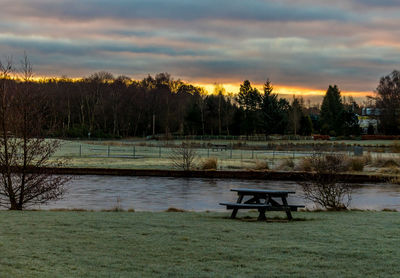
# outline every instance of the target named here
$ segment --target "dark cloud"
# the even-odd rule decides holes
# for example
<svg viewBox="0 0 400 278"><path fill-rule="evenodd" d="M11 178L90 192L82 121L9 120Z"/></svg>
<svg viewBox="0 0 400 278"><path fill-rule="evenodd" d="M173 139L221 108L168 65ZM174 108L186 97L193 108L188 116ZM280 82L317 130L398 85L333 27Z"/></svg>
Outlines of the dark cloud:
<svg viewBox="0 0 400 278"><path fill-rule="evenodd" d="M398 7L399 5L399 1L397 0L353 0L355 3L360 4L365 6L380 7Z"/></svg>
<svg viewBox="0 0 400 278"><path fill-rule="evenodd" d="M0 10L0 55L22 55L24 50L28 52L39 74L77 76L100 70L107 70L117 74L136 76L165 71L191 81L211 81L238 82L248 79L260 84L268 77L276 83L295 87L326 88L328 84L338 84L343 90L370 91L374 89L379 77L390 72L400 64L400 33L398 29L400 10L395 1L387 0L375 1L371 0L333 1L301 0L202 0L114 0L58 0L22 0L18 1L4 0Z"/></svg>
<svg viewBox="0 0 400 278"><path fill-rule="evenodd" d="M72 18L82 20L98 18L131 19L156 19L179 20L189 21L203 19L227 19L273 21L298 21L321 20L347 20L351 15L341 9L334 7L327 8L318 4L310 5L299 5L293 0L289 6L279 1L271 1L249 0L245 2L241 0L213 0L191 1L171 0L167 1L163 0L85 0L55 1L41 0L35 1L26 0L22 1L14 2L9 1L4 7L18 14L22 14L26 16L48 16Z"/></svg>

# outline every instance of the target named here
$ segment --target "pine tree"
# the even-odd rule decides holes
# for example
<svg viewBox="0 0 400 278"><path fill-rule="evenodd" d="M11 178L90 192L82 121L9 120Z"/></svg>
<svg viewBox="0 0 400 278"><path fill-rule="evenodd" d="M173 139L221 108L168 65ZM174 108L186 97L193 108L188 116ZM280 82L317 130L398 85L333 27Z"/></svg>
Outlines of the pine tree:
<svg viewBox="0 0 400 278"><path fill-rule="evenodd" d="M261 106L263 122L263 130L266 135L277 133L283 133L286 128L287 124L287 102L279 100L277 94L273 94L273 88L270 80L268 78L264 85L264 93L262 97L262 102Z"/></svg>
<svg viewBox="0 0 400 278"><path fill-rule="evenodd" d="M332 86L330 85L323 99L321 110L321 115L320 119L321 123L321 131L323 134L327 134L335 136L343 134L343 126L342 115L344 112L344 108L341 97L339 89L336 85Z"/></svg>
<svg viewBox="0 0 400 278"><path fill-rule="evenodd" d="M250 81L245 80L243 84L240 86L240 90L238 95L236 99L240 106L244 111L244 117L243 121L244 129L247 135L255 133L259 124L259 109L261 105L261 95L257 89L251 87Z"/></svg>

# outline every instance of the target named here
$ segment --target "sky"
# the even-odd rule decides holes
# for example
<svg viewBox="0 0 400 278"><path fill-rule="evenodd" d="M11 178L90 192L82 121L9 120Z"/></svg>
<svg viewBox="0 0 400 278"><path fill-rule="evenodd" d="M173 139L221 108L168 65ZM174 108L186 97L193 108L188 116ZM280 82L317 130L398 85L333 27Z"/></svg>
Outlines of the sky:
<svg viewBox="0 0 400 278"><path fill-rule="evenodd" d="M116 75L124 75L138 79L161 72L169 72L174 78L201 85L211 91L214 83L222 84L231 92L237 91L239 84L247 79L259 87L269 78L278 93L290 95L299 94L312 98L323 94L330 84L337 84L344 95L352 95L359 98L374 92L381 77L400 67L400 4L398 0L279 0L275 1L253 0L54 0L0 0L0 61L10 56L18 62L25 50L31 61L36 75L51 77L61 76L84 77L98 71L108 71Z"/></svg>

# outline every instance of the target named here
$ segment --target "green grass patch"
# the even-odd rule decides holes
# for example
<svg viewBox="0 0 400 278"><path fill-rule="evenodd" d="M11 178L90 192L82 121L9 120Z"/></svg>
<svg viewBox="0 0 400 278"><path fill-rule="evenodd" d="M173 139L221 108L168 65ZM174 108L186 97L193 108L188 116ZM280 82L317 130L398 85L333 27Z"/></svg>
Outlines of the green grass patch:
<svg viewBox="0 0 400 278"><path fill-rule="evenodd" d="M400 239L399 234L400 218L398 213L388 212L300 212L293 214L298 221L287 222L283 220L280 213L267 215L272 217L270 222L255 222L256 213L239 213L241 218L237 220L228 219L229 213L201 213L185 212L181 213L119 212L37 211L13 212L3 210L0 214L0 277L325 277L398 277L400 250Z"/></svg>

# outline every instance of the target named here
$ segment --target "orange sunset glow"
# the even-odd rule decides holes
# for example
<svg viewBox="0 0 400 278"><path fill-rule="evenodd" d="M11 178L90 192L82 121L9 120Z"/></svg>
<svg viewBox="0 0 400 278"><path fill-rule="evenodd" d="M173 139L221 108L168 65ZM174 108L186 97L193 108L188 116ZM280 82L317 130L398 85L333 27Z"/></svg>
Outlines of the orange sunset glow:
<svg viewBox="0 0 400 278"><path fill-rule="evenodd" d="M71 5L69 0L53 1L5 1L0 12L0 57L20 57L24 50L30 56L36 76L83 78L99 71L107 71L115 76L124 75L138 80L149 74L154 75L160 72L167 72L174 78L202 85L211 93L215 82L223 84L227 92L237 92L240 84L247 79L259 89L268 76L273 83L276 93L289 97L294 94L315 99L324 93L329 84L337 84L344 96L350 95L360 100L371 94L376 88L380 78L398 67L400 60L398 53L400 39L397 22L400 12L399 7L390 1L347 1L341 0L333 2L310 0L300 2L295 0L273 1L249 0L244 7L242 1L234 0L228 4L217 5L212 1L175 1L162 3L156 0L142 1L100 1L95 4L90 0L80 1L80 5Z"/></svg>
<svg viewBox="0 0 400 278"><path fill-rule="evenodd" d="M326 92L326 90L320 89L316 89L297 87L289 87L281 85L273 85L274 89L274 93L278 94L279 96L284 98L291 99L294 95L303 97L305 100L310 99L312 103L319 103L322 99ZM375 94L371 91L342 91L341 94L346 97L353 97L355 100L360 101L367 99L367 96L372 96ZM226 93L231 93L235 94L239 92L240 88L240 83L234 84L229 83L225 84L219 84L225 89ZM195 83L195 85L205 88L205 89L209 94L214 93L216 84L209 84ZM261 93L263 89L263 84L253 84L253 87L257 88Z"/></svg>

